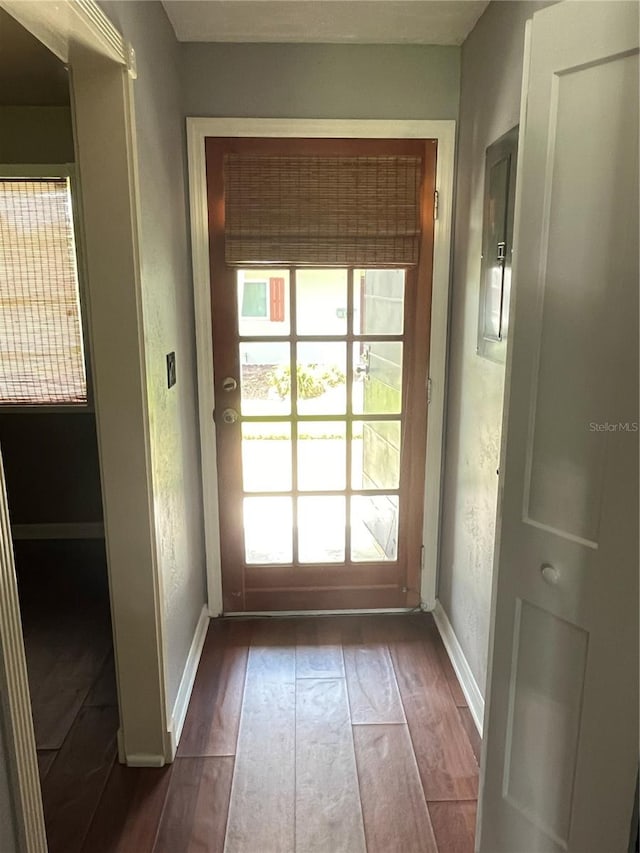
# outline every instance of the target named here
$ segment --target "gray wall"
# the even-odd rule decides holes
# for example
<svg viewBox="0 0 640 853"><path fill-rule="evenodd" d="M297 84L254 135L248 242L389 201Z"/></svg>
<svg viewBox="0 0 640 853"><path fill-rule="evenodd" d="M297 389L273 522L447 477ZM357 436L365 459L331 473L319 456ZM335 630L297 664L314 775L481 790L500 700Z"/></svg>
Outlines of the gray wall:
<svg viewBox="0 0 640 853"><path fill-rule="evenodd" d="M461 90L449 364L449 374L444 493L439 588L438 595L483 694L486 680L491 587L498 479L496 473L499 457L505 367L476 356L481 250L485 148L518 123L519 115L525 21L548 2L492 2L462 47Z"/></svg>
<svg viewBox="0 0 640 853"><path fill-rule="evenodd" d="M161 4L146 2L102 2L103 9L135 49L138 75L134 85L141 216L140 254L142 273L142 294L155 523L158 557L164 601L166 671L169 714L173 707L198 618L205 600L204 544L196 393L194 317L186 211L185 135L178 67L180 50ZM177 384L167 389L165 356L173 350L176 354Z"/></svg>
<svg viewBox="0 0 640 853"><path fill-rule="evenodd" d="M0 164L35 164L39 163L54 164L73 163L75 158L70 108L66 106L31 106L1 105L0 110Z"/></svg>
<svg viewBox="0 0 640 853"><path fill-rule="evenodd" d="M191 43L182 45L184 108L187 116L210 116L381 119L456 119L458 113L460 48L452 46L383 45L269 44L210 44Z"/></svg>

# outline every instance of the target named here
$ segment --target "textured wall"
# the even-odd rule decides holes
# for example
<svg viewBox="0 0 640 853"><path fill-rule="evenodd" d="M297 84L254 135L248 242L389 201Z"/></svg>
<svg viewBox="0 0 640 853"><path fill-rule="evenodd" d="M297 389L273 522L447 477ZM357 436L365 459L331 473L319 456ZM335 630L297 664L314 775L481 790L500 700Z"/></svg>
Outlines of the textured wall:
<svg viewBox="0 0 640 853"><path fill-rule="evenodd" d="M251 44L211 44L189 43L182 45L184 103L186 115L291 118L397 119L456 119L458 111L460 47L401 45Z"/></svg>
<svg viewBox="0 0 640 853"><path fill-rule="evenodd" d="M444 493L439 588L438 595L462 647L481 691L485 689L496 507L504 377L504 367L476 355L481 249L485 148L518 123L519 115L525 21L548 2L492 2L462 46L461 90L449 366L449 376Z"/></svg>
<svg viewBox="0 0 640 853"><path fill-rule="evenodd" d="M147 2L103 2L102 6L136 51L138 76L134 85L141 216L140 255L142 271L142 289L154 507L158 558L163 590L168 711L172 710L199 614L205 601L204 545L196 398L194 315L186 211L185 135L178 70L179 48L161 4ZM165 356L173 350L176 354L177 384L167 389Z"/></svg>

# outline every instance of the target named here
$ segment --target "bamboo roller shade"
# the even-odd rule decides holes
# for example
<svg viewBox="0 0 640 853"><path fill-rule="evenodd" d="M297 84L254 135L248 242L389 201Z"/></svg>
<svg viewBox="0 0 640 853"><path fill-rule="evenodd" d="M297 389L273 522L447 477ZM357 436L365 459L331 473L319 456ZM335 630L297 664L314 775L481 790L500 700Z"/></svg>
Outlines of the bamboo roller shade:
<svg viewBox="0 0 640 853"><path fill-rule="evenodd" d="M420 228L420 199L422 160L419 156L397 155L365 156L289 156L226 154L224 160L225 224L225 261L232 266L262 263L326 266L412 266L418 263Z"/></svg>
<svg viewBox="0 0 640 853"><path fill-rule="evenodd" d="M67 179L0 179L0 404L77 404L87 402L87 393L70 193Z"/></svg>

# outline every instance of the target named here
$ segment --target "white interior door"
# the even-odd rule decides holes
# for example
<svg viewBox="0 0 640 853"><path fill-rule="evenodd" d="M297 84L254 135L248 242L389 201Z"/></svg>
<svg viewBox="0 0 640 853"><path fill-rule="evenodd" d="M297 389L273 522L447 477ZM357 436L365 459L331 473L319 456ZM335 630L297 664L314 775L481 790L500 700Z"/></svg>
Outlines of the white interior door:
<svg viewBox="0 0 640 853"><path fill-rule="evenodd" d="M638 758L638 4L611 2L567 2L536 13L532 23L520 167L516 239L514 330L508 368L506 438L502 458L502 481L483 770L477 849L483 853L627 853Z"/></svg>

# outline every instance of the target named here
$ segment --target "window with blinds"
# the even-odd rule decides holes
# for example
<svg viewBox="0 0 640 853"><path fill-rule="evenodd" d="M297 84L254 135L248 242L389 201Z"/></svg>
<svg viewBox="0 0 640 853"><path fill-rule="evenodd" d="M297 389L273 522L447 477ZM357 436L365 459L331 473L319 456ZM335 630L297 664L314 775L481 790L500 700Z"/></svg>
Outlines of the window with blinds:
<svg viewBox="0 0 640 853"><path fill-rule="evenodd" d="M70 186L68 178L0 178L0 405L62 405L87 404L87 390Z"/></svg>
<svg viewBox="0 0 640 853"><path fill-rule="evenodd" d="M418 262L420 239L420 200L423 158L408 155L344 156L304 156L228 153L224 155L225 261L232 266L272 263L293 265L383 267L415 266Z"/></svg>

